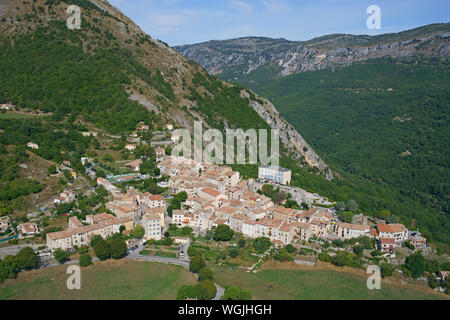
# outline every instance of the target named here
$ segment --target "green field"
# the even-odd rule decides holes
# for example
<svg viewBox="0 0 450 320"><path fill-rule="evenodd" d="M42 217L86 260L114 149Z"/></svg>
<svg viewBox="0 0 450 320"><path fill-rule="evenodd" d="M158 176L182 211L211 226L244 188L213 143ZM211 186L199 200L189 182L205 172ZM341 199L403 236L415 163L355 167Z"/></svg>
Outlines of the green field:
<svg viewBox="0 0 450 320"><path fill-rule="evenodd" d="M222 268L214 268L214 274L215 280L223 286L234 284L246 290L251 291L254 299L259 300L401 300L415 300L444 299L447 297L442 294L435 294L426 288L422 291L404 286L389 284L382 282L381 290L368 290L366 284L367 278L348 273L329 270L266 270L255 273L249 273L241 269L229 270Z"/></svg>
<svg viewBox="0 0 450 320"><path fill-rule="evenodd" d="M19 300L97 300L175 300L178 288L182 285L191 285L196 283L194 276L182 267L163 264L123 260L98 263L87 268L82 268L81 279L81 290L67 290L66 283L68 276L66 272L66 266L57 267L34 271L19 273L18 278L13 280L8 280L0 285L0 300L10 299Z"/></svg>

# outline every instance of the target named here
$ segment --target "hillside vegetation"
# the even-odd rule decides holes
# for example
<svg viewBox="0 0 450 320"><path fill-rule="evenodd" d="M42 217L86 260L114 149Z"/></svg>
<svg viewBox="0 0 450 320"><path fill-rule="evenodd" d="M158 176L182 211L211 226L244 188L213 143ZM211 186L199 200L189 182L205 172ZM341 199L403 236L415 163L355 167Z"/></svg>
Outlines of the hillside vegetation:
<svg viewBox="0 0 450 320"><path fill-rule="evenodd" d="M363 211L376 215L383 209L389 210L411 228L418 228L433 240L446 244L450 244L449 191L450 173L448 147L450 143L449 117L450 101L449 60L445 59L426 59L422 58L402 60L385 58L361 63L336 71L326 70L296 74L269 82L271 68L266 68L250 74L241 81L262 95L272 100L280 112L319 152L342 177L331 183L303 180L303 186L326 193L335 200L356 199Z"/></svg>

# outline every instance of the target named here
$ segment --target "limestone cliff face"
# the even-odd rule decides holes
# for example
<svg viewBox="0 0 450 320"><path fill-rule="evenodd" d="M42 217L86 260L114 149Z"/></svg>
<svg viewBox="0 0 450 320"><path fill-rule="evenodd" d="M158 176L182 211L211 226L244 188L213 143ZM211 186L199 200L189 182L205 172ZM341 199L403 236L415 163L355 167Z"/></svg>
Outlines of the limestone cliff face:
<svg viewBox="0 0 450 320"><path fill-rule="evenodd" d="M302 160L308 164L309 166L318 168L321 173L328 179L333 179L333 174L329 167L311 147L301 135L295 130L293 126L283 119L272 103L266 99L259 98L258 100L263 102L263 104L259 103L260 102L250 100L250 103L253 108L266 123L273 129L280 129L280 138L283 144L289 151L294 159L302 166ZM241 93L244 97L250 97L247 91L243 90Z"/></svg>
<svg viewBox="0 0 450 320"><path fill-rule="evenodd" d="M333 35L323 37L304 42L290 41L283 39L275 39L251 37L220 41L213 41L197 44L174 47L186 57L197 62L208 70L211 74L219 75L226 80L237 80L243 76L269 63L275 63L279 68L279 76L289 75L294 73L329 68L348 66L355 62L376 58L390 56L394 58L414 56L448 56L450 52L450 23L432 25L396 34L389 34L373 37L367 36Z"/></svg>

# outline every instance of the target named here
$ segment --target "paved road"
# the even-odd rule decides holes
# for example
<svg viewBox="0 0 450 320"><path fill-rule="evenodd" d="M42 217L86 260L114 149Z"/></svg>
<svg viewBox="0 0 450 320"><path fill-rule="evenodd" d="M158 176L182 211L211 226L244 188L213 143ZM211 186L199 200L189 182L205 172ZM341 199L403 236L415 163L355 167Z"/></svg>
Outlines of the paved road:
<svg viewBox="0 0 450 320"><path fill-rule="evenodd" d="M182 259L177 259L161 257L153 256L144 256L139 254L144 248L143 246L139 246L137 249L132 251L126 258L133 260L145 261L154 262L158 262L172 264L179 265L189 269L189 262L190 260L187 254L187 251L190 245L184 245L183 247L184 249L185 259L181 260ZM219 300L225 294L225 289L216 283L214 283L216 287L217 291L216 296L213 300ZM198 279L198 275L194 273L194 276Z"/></svg>
<svg viewBox="0 0 450 320"><path fill-rule="evenodd" d="M37 248L42 245L27 245L23 244L25 245L17 245L0 248L0 257L2 260L5 256L10 255L15 255L22 249L26 247L32 247L33 249L37 249Z"/></svg>

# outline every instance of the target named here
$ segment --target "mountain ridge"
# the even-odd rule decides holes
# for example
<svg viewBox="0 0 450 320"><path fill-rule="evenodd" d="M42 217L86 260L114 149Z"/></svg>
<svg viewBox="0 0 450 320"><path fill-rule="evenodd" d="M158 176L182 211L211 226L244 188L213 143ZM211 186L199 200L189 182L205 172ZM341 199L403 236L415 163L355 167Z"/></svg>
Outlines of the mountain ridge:
<svg viewBox="0 0 450 320"><path fill-rule="evenodd" d="M295 41L275 39L264 37L244 37L220 41L216 40L190 45L176 46L175 48L186 57L195 61L204 67L212 74L217 75L226 81L234 81L270 63L276 64L280 69L277 76L284 76L299 72L349 66L354 62L387 56L398 57L403 57L420 55L429 56L441 56L450 54L450 23L429 25L397 33L389 33L376 36L340 34L327 35L306 41Z"/></svg>

